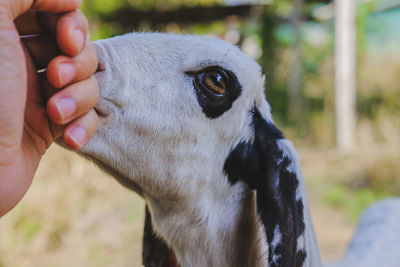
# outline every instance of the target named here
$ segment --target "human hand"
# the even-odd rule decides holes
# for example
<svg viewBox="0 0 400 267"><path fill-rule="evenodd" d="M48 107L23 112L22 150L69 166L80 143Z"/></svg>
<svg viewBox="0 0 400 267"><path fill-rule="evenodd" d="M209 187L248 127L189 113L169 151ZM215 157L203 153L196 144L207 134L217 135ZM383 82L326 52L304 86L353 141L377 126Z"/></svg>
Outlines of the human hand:
<svg viewBox="0 0 400 267"><path fill-rule="evenodd" d="M80 5L81 0L1 0L0 5L0 216L14 207L27 191L43 154L56 138L62 136L65 144L74 149L78 149L85 145L94 133L98 123L98 118L93 108L97 102L98 94L97 84L92 75L97 67L97 59L94 47L86 38L87 32L87 19L77 9ZM21 44L19 34L27 35L39 33L39 37L25 40L25 45ZM47 66L47 77L38 75L35 69Z"/></svg>

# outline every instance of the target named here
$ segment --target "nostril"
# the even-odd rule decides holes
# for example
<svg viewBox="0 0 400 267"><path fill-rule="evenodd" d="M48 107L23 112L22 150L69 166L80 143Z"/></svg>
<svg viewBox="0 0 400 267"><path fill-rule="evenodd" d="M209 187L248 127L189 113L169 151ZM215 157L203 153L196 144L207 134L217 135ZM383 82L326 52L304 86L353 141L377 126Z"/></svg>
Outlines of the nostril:
<svg viewBox="0 0 400 267"><path fill-rule="evenodd" d="M105 69L104 65L100 62L99 61L96 71L96 73L105 71Z"/></svg>

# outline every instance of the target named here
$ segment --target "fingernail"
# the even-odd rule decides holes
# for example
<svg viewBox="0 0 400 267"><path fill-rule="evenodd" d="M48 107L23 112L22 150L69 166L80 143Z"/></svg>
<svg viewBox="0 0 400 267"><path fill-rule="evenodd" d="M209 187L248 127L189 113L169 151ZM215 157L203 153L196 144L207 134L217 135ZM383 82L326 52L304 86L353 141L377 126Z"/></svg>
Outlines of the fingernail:
<svg viewBox="0 0 400 267"><path fill-rule="evenodd" d="M87 134L87 132L85 128L80 126L75 126L70 130L68 134L72 141L80 148L84 146L86 140Z"/></svg>
<svg viewBox="0 0 400 267"><path fill-rule="evenodd" d="M55 104L59 113L60 116L63 122L74 114L76 110L76 104L74 100L70 98L63 98L55 100Z"/></svg>
<svg viewBox="0 0 400 267"><path fill-rule="evenodd" d="M64 63L59 66L59 82L61 87L64 86L73 80L75 76L75 70L73 66L71 64L67 63Z"/></svg>
<svg viewBox="0 0 400 267"><path fill-rule="evenodd" d="M80 50L83 48L83 47L85 39L85 35L84 34L81 30L77 29L76 29L74 33L76 39L76 43L79 51Z"/></svg>

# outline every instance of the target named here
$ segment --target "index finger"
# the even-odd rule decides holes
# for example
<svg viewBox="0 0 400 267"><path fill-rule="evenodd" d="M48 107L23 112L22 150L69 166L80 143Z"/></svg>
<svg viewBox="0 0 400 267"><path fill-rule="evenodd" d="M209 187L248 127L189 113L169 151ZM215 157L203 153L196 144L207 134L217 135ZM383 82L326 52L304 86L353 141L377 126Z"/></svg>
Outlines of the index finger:
<svg viewBox="0 0 400 267"><path fill-rule="evenodd" d="M71 11L75 10L81 6L82 0L37 0L33 0L33 7L35 9L39 11L44 11L54 13L58 13ZM28 1L32 1L32 0L28 0ZM11 0L14 1L16 0Z"/></svg>
<svg viewBox="0 0 400 267"><path fill-rule="evenodd" d="M0 1L0 12L4 12L13 20L25 12L30 8L32 8L38 11L48 12L53 13L58 13L71 11L75 10L79 8L83 0L7 0L5 1Z"/></svg>

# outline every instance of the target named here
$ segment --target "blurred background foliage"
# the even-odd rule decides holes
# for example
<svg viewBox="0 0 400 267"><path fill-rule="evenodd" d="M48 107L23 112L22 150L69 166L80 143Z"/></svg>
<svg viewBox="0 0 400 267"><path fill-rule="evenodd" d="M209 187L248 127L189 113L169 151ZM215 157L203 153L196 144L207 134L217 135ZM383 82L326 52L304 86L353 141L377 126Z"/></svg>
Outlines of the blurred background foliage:
<svg viewBox="0 0 400 267"><path fill-rule="evenodd" d="M352 152L343 155L335 148L334 87L334 6L331 0L255 0L251 1L227 0L84 0L82 11L90 19L91 39L95 40L133 31L155 31L206 35L224 39L236 45L262 65L266 79L266 92L276 123L294 143L300 154L314 222L324 261L338 260L352 235L358 216L371 203L385 197L400 196L400 0L359 0L357 7L357 118L356 143ZM73 154L53 147L47 154L25 199L16 209L0 221L0 267L29 266L141 266L140 246L143 223L143 201L108 177Z"/></svg>

